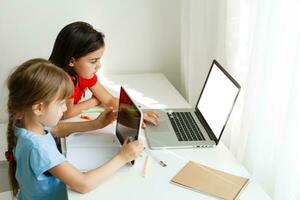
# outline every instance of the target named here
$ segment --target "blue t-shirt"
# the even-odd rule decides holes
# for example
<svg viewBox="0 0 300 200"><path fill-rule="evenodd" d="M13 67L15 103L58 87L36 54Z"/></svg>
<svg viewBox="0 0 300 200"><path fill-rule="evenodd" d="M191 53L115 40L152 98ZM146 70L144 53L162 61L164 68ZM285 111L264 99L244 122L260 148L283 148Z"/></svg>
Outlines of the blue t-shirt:
<svg viewBox="0 0 300 200"><path fill-rule="evenodd" d="M52 168L66 161L65 157L58 151L56 144L52 135L49 130L45 129L48 133L45 135L41 135L28 131L27 129L15 127L15 134L17 137L17 142L14 154L17 164L16 174L16 178L18 182L20 187L20 191L17 198L19 200L63 200L67 199L66 187L64 183L54 176L53 176L47 171Z"/></svg>

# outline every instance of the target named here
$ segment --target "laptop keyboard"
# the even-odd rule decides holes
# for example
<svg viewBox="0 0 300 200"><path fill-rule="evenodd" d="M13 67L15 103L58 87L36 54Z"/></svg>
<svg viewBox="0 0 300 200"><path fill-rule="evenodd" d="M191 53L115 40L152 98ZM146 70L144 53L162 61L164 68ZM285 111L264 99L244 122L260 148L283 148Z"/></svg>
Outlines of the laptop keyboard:
<svg viewBox="0 0 300 200"><path fill-rule="evenodd" d="M205 139L199 128L190 112L173 112L171 113L167 113L176 135L179 141L198 141L205 140Z"/></svg>

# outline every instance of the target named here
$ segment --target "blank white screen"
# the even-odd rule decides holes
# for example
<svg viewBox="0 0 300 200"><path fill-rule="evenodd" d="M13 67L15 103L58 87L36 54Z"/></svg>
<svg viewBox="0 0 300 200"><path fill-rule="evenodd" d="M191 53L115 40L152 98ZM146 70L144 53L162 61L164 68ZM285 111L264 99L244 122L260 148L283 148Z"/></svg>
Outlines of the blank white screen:
<svg viewBox="0 0 300 200"><path fill-rule="evenodd" d="M198 103L197 107L200 111L208 124L217 138L218 139L221 133L223 126L224 126L231 109L234 101L239 90L225 74L214 64L211 70L210 74L203 92L199 102Z"/></svg>

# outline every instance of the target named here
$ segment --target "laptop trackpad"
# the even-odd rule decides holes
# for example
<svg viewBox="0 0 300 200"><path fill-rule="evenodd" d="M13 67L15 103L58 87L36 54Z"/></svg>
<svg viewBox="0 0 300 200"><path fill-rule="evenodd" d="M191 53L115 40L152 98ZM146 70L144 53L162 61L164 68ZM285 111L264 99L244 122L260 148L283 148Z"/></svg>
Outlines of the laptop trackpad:
<svg viewBox="0 0 300 200"><path fill-rule="evenodd" d="M148 124L147 128L150 130L151 128L151 132L157 133L158 132L170 132L170 129L168 125L168 121L164 120L162 121L160 121L157 126L149 126Z"/></svg>

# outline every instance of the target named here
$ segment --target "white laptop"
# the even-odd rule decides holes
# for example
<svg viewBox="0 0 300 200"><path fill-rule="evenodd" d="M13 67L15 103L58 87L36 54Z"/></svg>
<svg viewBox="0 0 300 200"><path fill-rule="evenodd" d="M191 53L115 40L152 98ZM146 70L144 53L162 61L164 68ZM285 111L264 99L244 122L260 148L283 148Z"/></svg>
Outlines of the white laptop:
<svg viewBox="0 0 300 200"><path fill-rule="evenodd" d="M224 68L214 59L196 105L194 109L182 109L160 110L160 121L158 126L147 126L145 132L148 143L151 149L172 148L177 148L212 147L218 144L220 140L225 127L240 91L240 86Z"/></svg>

